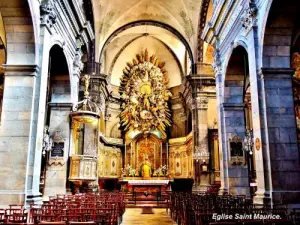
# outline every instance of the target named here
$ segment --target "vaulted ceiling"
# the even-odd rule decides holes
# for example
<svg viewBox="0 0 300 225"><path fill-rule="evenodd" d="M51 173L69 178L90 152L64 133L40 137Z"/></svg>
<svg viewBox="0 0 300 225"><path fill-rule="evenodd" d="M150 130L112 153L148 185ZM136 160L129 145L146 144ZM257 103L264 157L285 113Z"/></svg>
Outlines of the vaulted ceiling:
<svg viewBox="0 0 300 225"><path fill-rule="evenodd" d="M189 73L191 61L196 57L198 37L198 30L202 0L104 0L93 0L95 30L96 36L96 59L102 61L102 72L111 75L111 78L116 77L116 80L112 80L112 84L117 85L119 76L121 75L122 67L126 67L126 62L133 59L129 57L134 57L137 53L132 51L140 51L148 47L149 52L157 54L163 61L168 61L170 69L176 66L176 69L172 69L173 74L179 81L182 74ZM140 21L151 21L151 23L144 24ZM175 85L180 82L174 82ZM129 26L125 25L132 24Z"/></svg>

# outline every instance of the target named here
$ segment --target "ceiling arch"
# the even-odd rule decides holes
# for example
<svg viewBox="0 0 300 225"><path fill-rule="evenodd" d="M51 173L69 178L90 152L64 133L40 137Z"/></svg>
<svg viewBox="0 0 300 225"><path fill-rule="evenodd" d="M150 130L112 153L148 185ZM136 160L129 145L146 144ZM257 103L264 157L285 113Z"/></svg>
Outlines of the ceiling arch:
<svg viewBox="0 0 300 225"><path fill-rule="evenodd" d="M107 41L115 32L121 28L125 28L129 24L135 24L140 22L138 21L151 21L154 23L163 24L167 25L173 29L183 37L185 45L189 45L191 61L195 61L195 57L197 56L198 34L199 22L202 0L125 0L112 0L108 1L104 0L92 0L93 4L93 9L95 17L95 30L96 36L95 40L96 56L96 61L100 60Z"/></svg>
<svg viewBox="0 0 300 225"><path fill-rule="evenodd" d="M106 40L103 46L100 50L99 58L100 62L106 47L112 40L120 34L128 29L139 26L154 26L162 28L170 32L178 38L182 43L185 47L192 65L193 63L194 65L194 58L192 49L190 45L184 36L173 27L167 24L160 22L148 20L143 20L139 21L135 21L127 24L121 27L120 27L111 34Z"/></svg>
<svg viewBox="0 0 300 225"><path fill-rule="evenodd" d="M162 41L154 37L148 36L144 37L135 38L135 40L129 43L126 48L123 49L114 63L112 70L110 83L114 86L120 86L120 78L123 70L126 66L126 61L132 61L133 58L135 58L136 54L139 53L147 48L150 55L155 54L159 57L160 60L166 62L165 68L168 72L168 75L170 79L169 87L172 87L180 85L182 79L181 75L182 71L180 67L180 63L178 61L175 56ZM147 42L147 46L144 45L145 42Z"/></svg>
<svg viewBox="0 0 300 225"><path fill-rule="evenodd" d="M110 65L109 72L108 70L108 75L111 76L112 72L113 69L116 62L120 56L123 51L132 43L140 38L150 35L148 34L144 34L137 36L130 40L121 48L120 49L115 56ZM183 66L180 61L177 57L176 53L164 42L160 39L154 36L149 36L161 42L172 55L177 64L178 68L179 68L181 77L185 76L184 75L183 69L182 65Z"/></svg>

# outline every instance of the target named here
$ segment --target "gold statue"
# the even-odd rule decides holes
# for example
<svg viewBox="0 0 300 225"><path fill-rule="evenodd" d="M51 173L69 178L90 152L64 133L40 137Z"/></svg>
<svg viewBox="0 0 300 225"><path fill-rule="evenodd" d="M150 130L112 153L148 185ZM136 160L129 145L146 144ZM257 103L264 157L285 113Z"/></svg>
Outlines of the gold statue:
<svg viewBox="0 0 300 225"><path fill-rule="evenodd" d="M88 96L89 94L88 90L89 86L90 76L86 74L82 79L82 80L84 83L84 96Z"/></svg>
<svg viewBox="0 0 300 225"><path fill-rule="evenodd" d="M142 176L145 180L146 179L151 177L151 164L148 160L148 156L146 153L144 156L144 161L142 167Z"/></svg>

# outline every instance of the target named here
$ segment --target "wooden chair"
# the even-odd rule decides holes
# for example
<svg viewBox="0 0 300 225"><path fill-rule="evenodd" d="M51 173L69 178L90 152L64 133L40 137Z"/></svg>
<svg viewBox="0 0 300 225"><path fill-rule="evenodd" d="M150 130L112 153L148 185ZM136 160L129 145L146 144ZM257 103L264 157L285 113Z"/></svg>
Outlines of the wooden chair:
<svg viewBox="0 0 300 225"><path fill-rule="evenodd" d="M0 209L0 223L4 223L6 220L6 213L5 209Z"/></svg>
<svg viewBox="0 0 300 225"><path fill-rule="evenodd" d="M60 215L59 217L60 221L70 222L71 221L78 222L82 222L82 215Z"/></svg>
<svg viewBox="0 0 300 225"><path fill-rule="evenodd" d="M58 222L60 221L57 215L51 214L41 214L43 215L36 214L38 215L34 215L33 218L34 223L37 224L43 222Z"/></svg>
<svg viewBox="0 0 300 225"><path fill-rule="evenodd" d="M25 223L27 222L27 218L28 214L26 213L14 213L10 215L7 215L7 222L10 223Z"/></svg>

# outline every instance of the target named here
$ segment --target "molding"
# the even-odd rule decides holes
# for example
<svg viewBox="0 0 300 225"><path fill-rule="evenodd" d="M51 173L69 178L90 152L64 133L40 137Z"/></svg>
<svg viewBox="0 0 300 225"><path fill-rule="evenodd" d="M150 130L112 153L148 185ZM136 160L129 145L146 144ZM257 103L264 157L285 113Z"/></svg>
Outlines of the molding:
<svg viewBox="0 0 300 225"><path fill-rule="evenodd" d="M114 138L106 137L102 135L100 137L100 141L104 141L102 142L106 145L113 146L122 147L124 146L124 142L123 139L119 138Z"/></svg>
<svg viewBox="0 0 300 225"><path fill-rule="evenodd" d="M19 194L25 194L25 191L23 190L0 190L0 195L5 195L12 194L10 195Z"/></svg>
<svg viewBox="0 0 300 225"><path fill-rule="evenodd" d="M262 80L281 80L285 79L287 80L291 79L295 72L295 69L291 68L261 68L261 69L259 72L260 75Z"/></svg>
<svg viewBox="0 0 300 225"><path fill-rule="evenodd" d="M39 71L39 67L36 65L17 65L7 64L3 64L2 67L4 70L4 76L37 76L37 72Z"/></svg>
<svg viewBox="0 0 300 225"><path fill-rule="evenodd" d="M210 2L214 0L203 0L201 7L201 8L198 26L199 26L198 32L198 36L197 38L198 42L197 55L197 62L203 62L203 51L204 41L201 37L201 36L203 32L204 27L205 29L205 25L207 17L207 13Z"/></svg>
<svg viewBox="0 0 300 225"><path fill-rule="evenodd" d="M73 103L60 103L50 102L48 103L49 107L54 108L54 107L61 108L68 108L72 109L73 107Z"/></svg>
<svg viewBox="0 0 300 225"><path fill-rule="evenodd" d="M226 111L233 111L231 110L237 111L244 110L245 106L245 104L243 103L223 103L221 104L225 112Z"/></svg>

